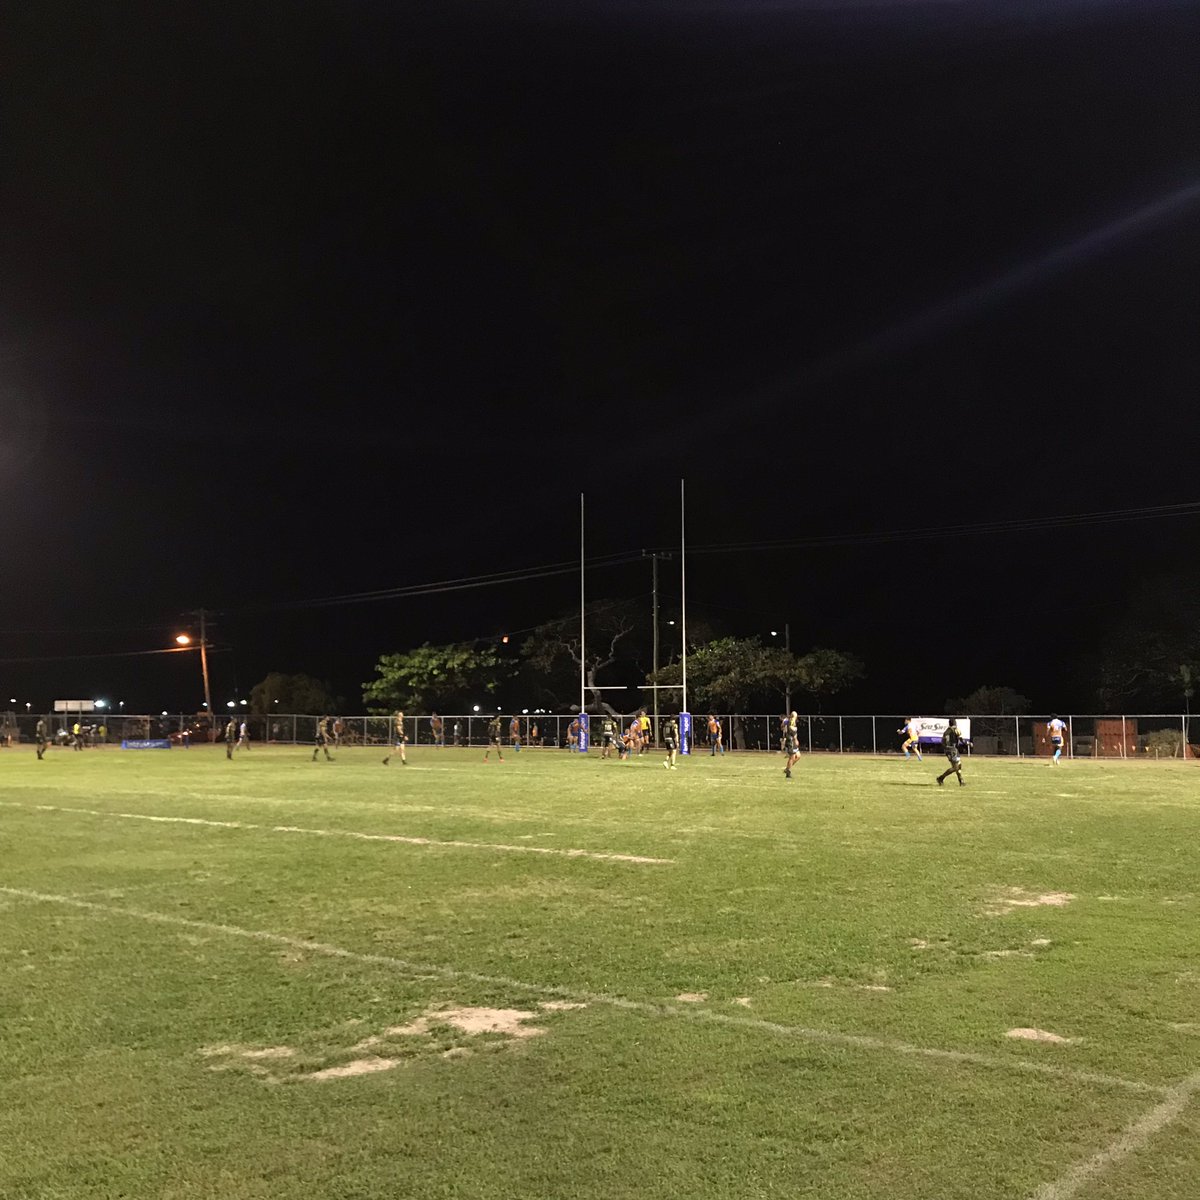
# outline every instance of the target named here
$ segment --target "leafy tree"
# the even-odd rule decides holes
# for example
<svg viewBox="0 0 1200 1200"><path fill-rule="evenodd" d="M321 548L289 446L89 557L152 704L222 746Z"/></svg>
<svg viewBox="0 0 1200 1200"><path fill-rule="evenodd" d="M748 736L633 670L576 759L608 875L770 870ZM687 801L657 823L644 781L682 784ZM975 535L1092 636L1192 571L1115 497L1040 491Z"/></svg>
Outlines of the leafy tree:
<svg viewBox="0 0 1200 1200"><path fill-rule="evenodd" d="M363 697L369 711L377 713L391 712L398 708L422 711L461 709L479 700L482 695L493 696L512 671L512 665L490 650L463 643L438 646L427 643L411 651L382 655L375 666L376 678L363 684Z"/></svg>
<svg viewBox="0 0 1200 1200"><path fill-rule="evenodd" d="M650 615L631 601L595 601L585 607L586 644L581 646L579 615L574 613L544 623L531 631L520 651L525 663L544 680L546 691L559 705L578 697L581 666L589 693L588 707L615 714L615 710L603 700L598 677L605 669L621 664L627 666L633 679L642 674L636 660L645 651Z"/></svg>
<svg viewBox="0 0 1200 1200"><path fill-rule="evenodd" d="M792 690L807 694L818 703L843 690L863 677L865 668L861 660L853 654L826 648L816 648L796 659L796 672L789 678L785 678L785 683L790 683Z"/></svg>
<svg viewBox="0 0 1200 1200"><path fill-rule="evenodd" d="M764 645L756 638L725 637L713 640L689 653L688 662L689 703L699 708L746 712L759 705L773 708L786 690L803 693L818 701L837 692L862 675L862 664L854 656L830 649L816 649L800 657L779 647ZM652 682L669 685L682 685L682 664L677 662L660 669Z"/></svg>
<svg viewBox="0 0 1200 1200"><path fill-rule="evenodd" d="M306 674L287 674L273 671L252 688L250 694L250 711L257 714L286 713L316 714L334 712L339 705L328 684Z"/></svg>
<svg viewBox="0 0 1200 1200"><path fill-rule="evenodd" d="M976 689L965 697L947 700L946 711L959 715L967 716L972 715L1027 715L1030 711L1031 705L1029 699L1009 687L984 685Z"/></svg>
<svg viewBox="0 0 1200 1200"><path fill-rule="evenodd" d="M1191 704L1196 679L1200 677L1200 579L1175 575L1146 582L1132 598L1127 615L1113 626L1101 644L1098 696L1102 708L1111 711L1132 711L1175 710Z"/></svg>

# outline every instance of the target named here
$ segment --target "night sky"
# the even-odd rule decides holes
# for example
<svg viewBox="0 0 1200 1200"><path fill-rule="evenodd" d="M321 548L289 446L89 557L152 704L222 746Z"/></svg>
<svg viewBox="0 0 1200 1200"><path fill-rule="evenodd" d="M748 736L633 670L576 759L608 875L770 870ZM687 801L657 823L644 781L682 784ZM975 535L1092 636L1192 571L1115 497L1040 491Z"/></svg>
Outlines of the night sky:
<svg viewBox="0 0 1200 1200"><path fill-rule="evenodd" d="M680 476L688 481L689 611L740 635L791 627L793 649L835 645L865 659L867 679L837 706L863 711L930 708L985 683L1012 685L1045 709L1088 706L1090 657L1148 577L1195 570L1200 542L1196 399L1200 392L1200 136L1196 116L1197 8L1156 0L991 3L515 2L68 5L51 0L7 14L0 238L0 692L41 708L57 697L106 696L133 711L200 707L195 657L76 658L169 645L187 609L217 609L214 702L244 694L271 669L327 677L354 711L378 653L528 628L578 602L573 575L417 598L314 606L297 603L577 558L579 493L587 493L589 556L678 546ZM590 570L592 596L650 597L648 562ZM1058 526L1060 516L1191 504L1182 514ZM664 567L663 603L677 599L678 578Z"/></svg>

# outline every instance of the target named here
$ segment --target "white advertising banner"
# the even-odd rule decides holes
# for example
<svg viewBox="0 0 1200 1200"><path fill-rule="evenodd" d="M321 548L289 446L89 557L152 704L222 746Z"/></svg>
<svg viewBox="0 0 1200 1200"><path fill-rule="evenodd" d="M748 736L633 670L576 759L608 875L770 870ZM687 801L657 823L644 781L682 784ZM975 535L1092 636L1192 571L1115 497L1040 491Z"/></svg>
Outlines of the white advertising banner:
<svg viewBox="0 0 1200 1200"><path fill-rule="evenodd" d="M917 717L916 721L918 736L921 742L941 742L942 737L950 722L951 718L925 718ZM963 740L970 740L970 720L966 718L957 718L958 727Z"/></svg>

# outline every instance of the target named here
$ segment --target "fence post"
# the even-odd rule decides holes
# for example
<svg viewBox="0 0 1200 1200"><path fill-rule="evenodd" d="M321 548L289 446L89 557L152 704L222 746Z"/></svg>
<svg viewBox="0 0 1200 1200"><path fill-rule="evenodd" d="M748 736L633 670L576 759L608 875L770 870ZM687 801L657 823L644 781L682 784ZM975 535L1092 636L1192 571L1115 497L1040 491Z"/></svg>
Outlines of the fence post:
<svg viewBox="0 0 1200 1200"><path fill-rule="evenodd" d="M1188 748L1187 739L1186 716L1181 713L1181 760L1186 760Z"/></svg>
<svg viewBox="0 0 1200 1200"><path fill-rule="evenodd" d="M292 733L291 741L293 745L297 744L297 716L293 713L291 717Z"/></svg>
<svg viewBox="0 0 1200 1200"><path fill-rule="evenodd" d="M1123 760L1127 757L1126 750L1126 741L1127 737L1126 730L1126 722L1125 715L1122 713L1121 722L1121 756Z"/></svg>
<svg viewBox="0 0 1200 1200"><path fill-rule="evenodd" d="M873 714L871 719L872 729L872 754L877 755L876 719L877 718Z"/></svg>
<svg viewBox="0 0 1200 1200"><path fill-rule="evenodd" d="M1073 715L1069 714L1068 719L1069 758L1073 758L1074 739L1073 736Z"/></svg>
<svg viewBox="0 0 1200 1200"><path fill-rule="evenodd" d="M1019 721L1019 717L1014 715L1014 723L1016 738L1016 754L1019 759L1021 757L1020 738Z"/></svg>
<svg viewBox="0 0 1200 1200"><path fill-rule="evenodd" d="M843 734L843 718L840 714L838 718L839 728L839 754L844 753Z"/></svg>
<svg viewBox="0 0 1200 1200"><path fill-rule="evenodd" d="M811 714L806 716L808 736L808 752L812 754L812 721Z"/></svg>

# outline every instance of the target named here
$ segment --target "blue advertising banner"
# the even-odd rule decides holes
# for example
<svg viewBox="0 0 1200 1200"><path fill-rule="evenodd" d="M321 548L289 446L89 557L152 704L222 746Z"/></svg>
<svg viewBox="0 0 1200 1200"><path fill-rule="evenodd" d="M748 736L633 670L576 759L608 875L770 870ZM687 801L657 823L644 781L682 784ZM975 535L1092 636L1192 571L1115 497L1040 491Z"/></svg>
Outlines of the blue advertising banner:
<svg viewBox="0 0 1200 1200"><path fill-rule="evenodd" d="M692 735L692 715L682 711L679 715L680 745L680 752L685 755L690 754L690 750Z"/></svg>
<svg viewBox="0 0 1200 1200"><path fill-rule="evenodd" d="M589 715L585 713L581 713L579 717L580 726L579 730L578 749L580 753L587 753L589 748Z"/></svg>
<svg viewBox="0 0 1200 1200"><path fill-rule="evenodd" d="M138 750L151 749L171 749L171 742L167 739L150 739L148 740L122 740L121 745L122 749Z"/></svg>

